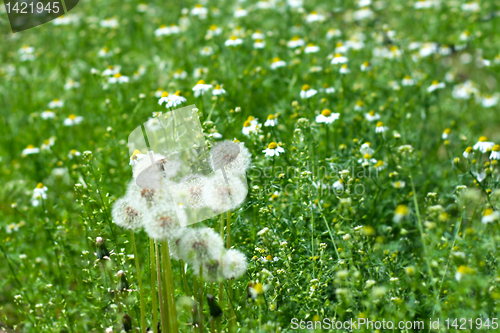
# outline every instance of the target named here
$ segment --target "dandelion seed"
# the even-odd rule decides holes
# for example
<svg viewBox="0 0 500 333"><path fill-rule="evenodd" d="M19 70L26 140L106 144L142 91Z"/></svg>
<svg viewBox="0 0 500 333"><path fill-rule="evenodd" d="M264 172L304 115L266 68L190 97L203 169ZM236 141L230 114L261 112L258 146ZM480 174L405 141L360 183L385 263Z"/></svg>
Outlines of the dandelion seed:
<svg viewBox="0 0 500 333"><path fill-rule="evenodd" d="M198 229L186 229L183 235L178 242L179 254L182 259L190 265L193 266L193 270L196 275L199 274L199 268L206 263L215 260L220 260L223 250L223 241L219 234L209 228L200 228Z"/></svg>
<svg viewBox="0 0 500 333"><path fill-rule="evenodd" d="M202 196L205 203L212 209L214 213L223 212L237 207L245 200L247 193L246 183L243 183L241 179L235 175L228 174L226 180L222 173L215 173L214 175L208 178L205 186L203 189Z"/></svg>
<svg viewBox="0 0 500 333"><path fill-rule="evenodd" d="M159 205L155 205L145 211L143 223L144 225L144 229L150 238L157 240L166 240L164 239L172 240L177 239L180 234L182 234L187 223L187 217L183 214L178 214L179 210L175 208L173 203L163 202Z"/></svg>
<svg viewBox="0 0 500 333"><path fill-rule="evenodd" d="M142 227L143 215L143 209L138 209L138 202L130 201L126 198L119 198L113 205L111 214L113 219L113 222L119 226L128 229L134 230L138 229Z"/></svg>

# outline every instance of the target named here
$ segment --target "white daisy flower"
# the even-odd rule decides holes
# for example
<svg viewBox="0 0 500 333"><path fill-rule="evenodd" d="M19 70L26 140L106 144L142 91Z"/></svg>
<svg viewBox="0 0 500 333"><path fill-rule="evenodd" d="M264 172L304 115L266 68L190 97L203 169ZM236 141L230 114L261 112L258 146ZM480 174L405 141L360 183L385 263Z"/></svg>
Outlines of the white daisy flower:
<svg viewBox="0 0 500 333"><path fill-rule="evenodd" d="M481 98L481 105L486 108L489 108L494 106L498 104L500 98L500 94L497 93L493 95L486 95L486 96Z"/></svg>
<svg viewBox="0 0 500 333"><path fill-rule="evenodd" d="M40 115L41 118L45 120L47 119L51 119L55 117L55 113L54 112L50 110L45 110L47 111L42 112Z"/></svg>
<svg viewBox="0 0 500 333"><path fill-rule="evenodd" d="M374 15L374 13L370 8L366 7L363 8L354 12L353 15L354 20L358 21L361 20L365 19L370 18Z"/></svg>
<svg viewBox="0 0 500 333"><path fill-rule="evenodd" d="M333 64L343 64L348 62L348 58L339 53L337 53L332 59L330 63Z"/></svg>
<svg viewBox="0 0 500 333"><path fill-rule="evenodd" d="M438 44L434 43L426 43L422 45L419 50L419 55L422 57L426 57L431 55L437 52L438 48Z"/></svg>
<svg viewBox="0 0 500 333"><path fill-rule="evenodd" d="M107 18L107 19L100 21L100 26L106 28L114 28L118 27L119 23L117 19L115 18Z"/></svg>
<svg viewBox="0 0 500 333"><path fill-rule="evenodd" d="M286 151L275 142L271 142L266 149L262 151L265 155L267 157L279 156L280 153L284 153Z"/></svg>
<svg viewBox="0 0 500 333"><path fill-rule="evenodd" d="M119 73L121 68L121 66L114 66L110 65L103 71L101 75L104 76L112 76Z"/></svg>
<svg viewBox="0 0 500 333"><path fill-rule="evenodd" d="M208 39L210 39L214 37L222 34L222 29L216 25L212 24L207 31L205 38Z"/></svg>
<svg viewBox="0 0 500 333"><path fill-rule="evenodd" d="M98 57L104 58L105 57L109 57L113 55L114 53L107 47L102 47L98 52Z"/></svg>
<svg viewBox="0 0 500 333"><path fill-rule="evenodd" d="M119 73L117 73L108 79L108 83L113 84L120 83L118 84L128 83L129 81L129 77L123 75Z"/></svg>
<svg viewBox="0 0 500 333"><path fill-rule="evenodd" d="M467 147L464 152L463 154L464 158L468 159L473 157L474 154L473 149L472 147Z"/></svg>
<svg viewBox="0 0 500 333"><path fill-rule="evenodd" d="M338 179L333 185L334 190L338 193L338 192L342 193L344 190L344 181L342 179Z"/></svg>
<svg viewBox="0 0 500 333"><path fill-rule="evenodd" d="M264 126L269 127L273 127L278 124L278 121L274 114L269 114L271 115L268 115L266 122L265 121Z"/></svg>
<svg viewBox="0 0 500 333"><path fill-rule="evenodd" d="M457 99L469 99L472 95L476 95L480 92L478 90L472 82L472 81L468 80L467 81L461 84L455 85L452 92L452 96Z"/></svg>
<svg viewBox="0 0 500 333"><path fill-rule="evenodd" d="M309 43L304 50L304 53L308 54L312 53L316 53L319 52L320 49L319 46L312 44L314 43Z"/></svg>
<svg viewBox="0 0 500 333"><path fill-rule="evenodd" d="M266 46L266 42L260 39L258 39L254 42L253 47L256 49L262 49Z"/></svg>
<svg viewBox="0 0 500 333"><path fill-rule="evenodd" d="M415 85L415 80L410 77L412 76L406 75L402 80L401 82L403 86L411 86Z"/></svg>
<svg viewBox="0 0 500 333"><path fill-rule="evenodd" d="M388 130L388 127L384 126L383 122L381 122L379 121L376 126L376 133L382 133Z"/></svg>
<svg viewBox="0 0 500 333"><path fill-rule="evenodd" d="M33 61L36 57L34 53L35 52L35 48L27 45L23 45L18 51L20 58L21 61Z"/></svg>
<svg viewBox="0 0 500 333"><path fill-rule="evenodd" d="M210 89L212 88L212 85L208 84L206 84L204 80L199 80L195 86L191 89L194 91L194 96L197 97L201 96Z"/></svg>
<svg viewBox="0 0 500 333"><path fill-rule="evenodd" d="M371 156L372 155L373 155L374 151L371 147L371 144L368 142L364 143L363 143L360 148L360 151L362 155L366 155L367 154Z"/></svg>
<svg viewBox="0 0 500 333"><path fill-rule="evenodd" d="M354 111L360 111L364 109L365 108L365 104L360 100L358 100L355 105L354 107Z"/></svg>
<svg viewBox="0 0 500 333"><path fill-rule="evenodd" d="M319 14L315 11L314 11L307 15L306 20L307 23L321 22L325 20L325 16L321 14Z"/></svg>
<svg viewBox="0 0 500 333"><path fill-rule="evenodd" d="M221 95L226 93L227 92L223 89L222 85L216 85L214 89L212 90L212 94L215 96Z"/></svg>
<svg viewBox="0 0 500 333"><path fill-rule="evenodd" d="M237 46L242 44L243 42L243 40L242 39L237 37L233 35L229 39L224 42L225 46Z"/></svg>
<svg viewBox="0 0 500 333"><path fill-rule="evenodd" d="M237 18L239 18L244 17L248 15L248 11L242 8L238 8L234 13L234 17Z"/></svg>
<svg viewBox="0 0 500 333"><path fill-rule="evenodd" d="M81 153L78 151L74 149L71 149L68 154L68 158L70 159L74 159L72 158L76 156L81 156Z"/></svg>
<svg viewBox="0 0 500 333"><path fill-rule="evenodd" d="M467 2L463 4L462 3L461 8L462 10L468 12L476 12L480 10L480 4L477 2Z"/></svg>
<svg viewBox="0 0 500 333"><path fill-rule="evenodd" d="M306 84L307 85L303 85L300 93L300 97L303 99L308 99L312 97L317 94L317 90L313 89L308 85Z"/></svg>
<svg viewBox="0 0 500 333"><path fill-rule="evenodd" d="M65 127L66 126L71 126L79 124L83 121L83 117L81 116L77 116L73 114L70 114L66 119L65 118L63 123Z"/></svg>
<svg viewBox="0 0 500 333"><path fill-rule="evenodd" d="M252 32L251 38L254 40L261 40L265 39L265 36L260 30L256 30L253 34Z"/></svg>
<svg viewBox="0 0 500 333"><path fill-rule="evenodd" d="M155 36L167 36L171 34L170 28L166 25L161 25L159 28L154 31Z"/></svg>
<svg viewBox="0 0 500 333"><path fill-rule="evenodd" d="M448 139L449 135L451 134L451 130L450 128L446 128L443 132L442 135L442 139L444 140Z"/></svg>
<svg viewBox="0 0 500 333"><path fill-rule="evenodd" d="M286 62L285 62L278 57L274 57L272 61L270 67L274 70L281 67L285 67L286 66Z"/></svg>
<svg viewBox="0 0 500 333"><path fill-rule="evenodd" d="M41 150L45 150L50 151L50 149L55 143L56 137L50 137L49 139L45 140L44 141L41 146Z"/></svg>
<svg viewBox="0 0 500 333"><path fill-rule="evenodd" d="M327 109L325 109L320 112L322 113L317 116L316 117L316 122L319 123L323 123L328 124L332 123L336 120L339 119L340 115L339 113L332 113L331 110Z"/></svg>
<svg viewBox="0 0 500 333"><path fill-rule="evenodd" d="M39 206L40 202L47 199L47 194L48 189L44 184L40 183L38 183L36 187L33 191L33 196L32 194L31 202L32 206L36 207Z"/></svg>
<svg viewBox="0 0 500 333"><path fill-rule="evenodd" d="M402 219L409 215L409 210L407 206L405 205L398 205L395 211L394 218L393 216L393 221L397 223L401 222Z"/></svg>
<svg viewBox="0 0 500 333"><path fill-rule="evenodd" d="M38 154L40 151L41 150L33 145L28 145L22 152L22 156L24 156L32 154Z"/></svg>
<svg viewBox="0 0 500 333"><path fill-rule="evenodd" d="M71 79L68 79L65 84L64 87L65 90L69 90L74 89L80 87L80 83Z"/></svg>
<svg viewBox="0 0 500 333"><path fill-rule="evenodd" d="M340 67L339 72L341 74L347 74L351 72L347 66L348 65L344 64Z"/></svg>
<svg viewBox="0 0 500 333"><path fill-rule="evenodd" d="M371 111L365 114L365 119L370 122L380 119L380 115L373 110L371 110Z"/></svg>
<svg viewBox="0 0 500 333"><path fill-rule="evenodd" d="M305 44L304 40L297 36L296 36L291 39L291 40L287 42L287 46L290 48L295 48L300 47L305 45Z"/></svg>
<svg viewBox="0 0 500 333"><path fill-rule="evenodd" d="M198 4L191 10L190 14L193 16L196 16L201 19L205 19L206 18L208 13L208 9L204 7L200 4Z"/></svg>
<svg viewBox="0 0 500 333"><path fill-rule="evenodd" d="M364 72L369 70L371 69L371 65L370 62L366 61L362 63L360 67L360 70Z"/></svg>
<svg viewBox="0 0 500 333"><path fill-rule="evenodd" d="M401 189L405 187L405 182L403 181L397 181L392 183L393 187L397 189Z"/></svg>
<svg viewBox="0 0 500 333"><path fill-rule="evenodd" d="M382 160L378 160L380 161L377 161L377 163L375 163L373 167L378 171L380 171L384 170L387 166Z"/></svg>
<svg viewBox="0 0 500 333"><path fill-rule="evenodd" d="M493 145L492 151L489 158L491 159L489 160L500 160L500 145L495 145L494 147Z"/></svg>
<svg viewBox="0 0 500 333"><path fill-rule="evenodd" d="M55 99L52 101L51 101L48 105L50 109L59 108L63 107L64 103L64 101L63 100Z"/></svg>
<svg viewBox="0 0 500 333"><path fill-rule="evenodd" d="M481 136L478 141L473 147L474 150L478 150L484 153L491 151L492 149L495 145L493 142L488 141L487 137L483 136Z"/></svg>
<svg viewBox="0 0 500 333"><path fill-rule="evenodd" d="M435 79L427 89L427 92L430 93L438 89L442 89L446 86L444 82L440 82L436 80Z"/></svg>
<svg viewBox="0 0 500 333"><path fill-rule="evenodd" d="M419 0L414 3L414 8L417 9L427 9L433 7L435 3L435 0Z"/></svg>
<svg viewBox="0 0 500 333"><path fill-rule="evenodd" d="M208 46L207 46L203 48L202 49L200 52L201 55L204 56L208 56L213 55L213 51L212 47Z"/></svg>
<svg viewBox="0 0 500 333"><path fill-rule="evenodd" d="M328 30L326 36L327 39L331 39L335 37L339 37L343 34L342 33L339 29L332 28ZM335 50L337 51L335 52L341 52L339 51Z"/></svg>
<svg viewBox="0 0 500 333"><path fill-rule="evenodd" d="M303 0L287 0L287 5L293 8L299 8L303 6Z"/></svg>
<svg viewBox="0 0 500 333"><path fill-rule="evenodd" d="M483 212L481 222L485 224L490 223L497 221L500 217L500 213L497 211L492 210L494 209L488 208Z"/></svg>
<svg viewBox="0 0 500 333"><path fill-rule="evenodd" d="M186 71L180 69L176 70L173 74L173 78L176 79L186 79L188 74L187 73Z"/></svg>
<svg viewBox="0 0 500 333"><path fill-rule="evenodd" d="M242 133L247 136L251 134L251 133L258 132L258 131L260 128L261 124L258 123L258 119L257 119L252 116L250 116L245 122L243 126Z"/></svg>

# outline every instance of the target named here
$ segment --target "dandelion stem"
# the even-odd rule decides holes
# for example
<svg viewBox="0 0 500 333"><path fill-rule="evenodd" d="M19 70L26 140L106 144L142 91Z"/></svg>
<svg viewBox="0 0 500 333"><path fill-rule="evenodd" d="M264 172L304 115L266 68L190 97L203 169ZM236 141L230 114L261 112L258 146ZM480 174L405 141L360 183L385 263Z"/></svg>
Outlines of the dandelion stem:
<svg viewBox="0 0 500 333"><path fill-rule="evenodd" d="M162 280L161 275L160 254L159 249L158 242L155 241L156 263L157 274L158 292L160 308L161 320L162 332L170 332L170 328L169 328L167 320L167 316L165 312L166 311L165 307L165 303L162 296Z"/></svg>
<svg viewBox="0 0 500 333"><path fill-rule="evenodd" d="M150 238L150 260L151 280L151 284L152 306L152 321L153 321L152 325L154 333L158 333L158 320L157 305L156 282L156 263L154 245L154 240Z"/></svg>
<svg viewBox="0 0 500 333"><path fill-rule="evenodd" d="M198 299L199 325L198 323L199 331L201 333L203 333L203 265L200 265L199 272L199 286Z"/></svg>
<svg viewBox="0 0 500 333"><path fill-rule="evenodd" d="M186 295L189 296L190 296L190 294L187 282L185 268L185 264L183 260L182 259L179 261L180 265L181 274L185 291Z"/></svg>
<svg viewBox="0 0 500 333"><path fill-rule="evenodd" d="M141 332L146 330L146 326L145 317L145 306L144 302L143 289L142 278L139 260L138 255L137 247L136 245L134 232L135 231L131 230L131 240L133 248L134 253L135 265L136 263L137 276L139 287L140 301L141 323Z"/></svg>
<svg viewBox="0 0 500 333"><path fill-rule="evenodd" d="M164 284L165 284L164 296L166 300L168 308L168 315L171 331L173 333L178 331L177 319L177 315L175 305L175 290L173 282L173 278L171 262L170 258L168 241L164 240L161 247L162 251L162 259Z"/></svg>

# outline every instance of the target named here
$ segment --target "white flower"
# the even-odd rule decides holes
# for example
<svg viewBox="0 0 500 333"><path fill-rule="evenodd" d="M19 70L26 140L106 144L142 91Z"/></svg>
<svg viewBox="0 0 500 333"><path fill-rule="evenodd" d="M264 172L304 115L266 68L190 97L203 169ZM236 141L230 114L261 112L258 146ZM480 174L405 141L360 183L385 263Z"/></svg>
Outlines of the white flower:
<svg viewBox="0 0 500 333"><path fill-rule="evenodd" d="M192 89L194 92L194 96L197 97L201 96L211 88L212 88L212 85L208 84L207 83L206 85L204 80L199 80L198 82Z"/></svg>
<svg viewBox="0 0 500 333"><path fill-rule="evenodd" d="M425 9L430 8L435 5L435 0L419 0L414 3L414 8L417 9Z"/></svg>
<svg viewBox="0 0 500 333"><path fill-rule="evenodd" d="M403 181L395 181L397 182L393 182L392 184L394 188L399 189L404 188L405 186L405 182Z"/></svg>
<svg viewBox="0 0 500 333"><path fill-rule="evenodd" d="M258 123L258 119L257 119L252 116L250 116L245 122L243 126L242 133L245 135L249 135L254 132L258 132L259 128L260 130L261 125L262 124Z"/></svg>
<svg viewBox="0 0 500 333"><path fill-rule="evenodd" d="M260 30L256 30L253 34L252 32L251 38L254 40L262 40L266 37L265 36Z"/></svg>
<svg viewBox="0 0 500 333"><path fill-rule="evenodd" d="M426 43L422 45L419 50L419 55L422 57L426 57L431 55L437 52L438 48L438 44L434 43Z"/></svg>
<svg viewBox="0 0 500 333"><path fill-rule="evenodd" d="M373 110L369 111L371 112L365 114L365 118L370 122L380 119L380 115Z"/></svg>
<svg viewBox="0 0 500 333"><path fill-rule="evenodd" d="M6 230L7 234L11 234L13 231L17 231L19 230L19 226L15 223L12 223L6 226Z"/></svg>
<svg viewBox="0 0 500 333"><path fill-rule="evenodd" d="M480 98L482 106L486 108L489 108L494 106L498 104L500 98L500 94L497 93L493 95L487 95L484 97L482 97Z"/></svg>
<svg viewBox="0 0 500 333"><path fill-rule="evenodd" d="M315 45L311 43L309 43L304 50L304 53L308 54L312 53L316 53L319 52L320 49L319 46Z"/></svg>
<svg viewBox="0 0 500 333"><path fill-rule="evenodd" d="M220 260L223 253L223 241L219 235L219 234L210 228L202 228L190 229L184 229L184 233L178 242L179 256L187 263L192 266L194 274L199 275L199 268L208 263ZM204 277L207 272L203 272Z"/></svg>
<svg viewBox="0 0 500 333"><path fill-rule="evenodd" d="M340 115L339 113L332 113L331 110L327 109L325 109L317 116L316 117L316 122L319 123L323 123L328 124L332 123L336 120L339 119Z"/></svg>
<svg viewBox="0 0 500 333"><path fill-rule="evenodd" d="M81 116L77 116L73 114L71 114L63 121L64 126L71 126L79 124L83 121L83 117Z"/></svg>
<svg viewBox="0 0 500 333"><path fill-rule="evenodd" d="M122 66L114 66L110 65L103 71L101 75L104 76L112 76L116 74L119 74L121 67Z"/></svg>
<svg viewBox="0 0 500 333"><path fill-rule="evenodd" d="M208 39L214 38L213 37L213 36L217 36L221 34L222 34L222 29L216 25L211 25L207 31L205 38Z"/></svg>
<svg viewBox="0 0 500 333"><path fill-rule="evenodd" d="M198 4L191 10L190 14L194 16L198 16L201 19L205 19L208 13L208 9L204 7L200 4Z"/></svg>
<svg viewBox="0 0 500 333"><path fill-rule="evenodd" d="M56 137L50 137L49 139L45 140L41 146L41 150L46 150L50 151L50 149L55 143L55 141Z"/></svg>
<svg viewBox="0 0 500 333"><path fill-rule="evenodd" d="M333 188L338 192L343 192L344 188L344 181L341 179L337 180L333 185Z"/></svg>
<svg viewBox="0 0 500 333"><path fill-rule="evenodd" d="M107 47L102 47L98 52L98 56L102 58L104 57L108 57L113 55L113 52Z"/></svg>
<svg viewBox="0 0 500 333"><path fill-rule="evenodd" d="M384 126L383 122L378 122L376 126L376 133L382 133L388 130L388 127Z"/></svg>
<svg viewBox="0 0 500 333"><path fill-rule="evenodd" d="M43 112L40 115L41 118L45 120L48 119L54 118L55 117L55 113L53 111L47 110Z"/></svg>
<svg viewBox="0 0 500 333"><path fill-rule="evenodd" d="M371 147L371 144L368 142L364 143L363 143L360 148L360 151L362 155L366 155L367 154L371 156L372 155L373 155L374 151Z"/></svg>
<svg viewBox="0 0 500 333"><path fill-rule="evenodd" d="M266 122L265 121L264 126L269 127L273 127L278 124L278 121L275 115L271 114L269 115L268 116Z"/></svg>
<svg viewBox="0 0 500 333"><path fill-rule="evenodd" d="M495 145L492 149L492 151L489 158L491 159L489 160L500 160L500 145Z"/></svg>
<svg viewBox="0 0 500 333"><path fill-rule="evenodd" d="M444 82L440 82L436 80L435 79L427 89L427 92L430 93L438 89L443 89L445 87L445 83Z"/></svg>
<svg viewBox="0 0 500 333"><path fill-rule="evenodd" d="M287 42L287 46L290 48L295 48L300 47L305 45L305 44L304 40L297 36L296 36L291 39L291 40Z"/></svg>
<svg viewBox="0 0 500 333"><path fill-rule="evenodd" d="M242 8L238 8L234 13L234 17L237 18L239 18L244 17L248 15L248 11Z"/></svg>
<svg viewBox="0 0 500 333"><path fill-rule="evenodd" d="M339 29L336 29L332 28L328 30L326 36L327 39L331 39L335 37L339 37L343 34L342 33ZM335 52L341 52L339 51L335 50L337 51Z"/></svg>
<svg viewBox="0 0 500 333"><path fill-rule="evenodd" d="M293 8L298 8L303 6L303 0L287 0L288 7L289 6Z"/></svg>
<svg viewBox="0 0 500 333"><path fill-rule="evenodd" d="M461 5L461 9L464 11L471 12L476 12L480 10L480 6L478 2L468 2Z"/></svg>
<svg viewBox="0 0 500 333"><path fill-rule="evenodd" d="M171 34L171 32L169 27L165 25L161 25L159 28L154 31L155 36L167 36Z"/></svg>
<svg viewBox="0 0 500 333"><path fill-rule="evenodd" d="M346 64L344 64L340 67L339 72L342 74L347 74L351 72L348 68Z"/></svg>
<svg viewBox="0 0 500 333"><path fill-rule="evenodd" d="M187 78L187 72L180 69L176 70L173 74L173 78L176 79L183 79Z"/></svg>
<svg viewBox="0 0 500 333"><path fill-rule="evenodd" d="M146 207L141 208L135 200L130 200L126 197L121 198L114 202L111 213L112 218L114 223L121 227L132 230L139 229L143 224L143 213L147 211Z"/></svg>
<svg viewBox="0 0 500 333"><path fill-rule="evenodd" d="M217 170L213 175L208 178L205 186L203 189L202 196L204 201L216 214L236 208L245 200L247 193L247 186L240 178L230 174L227 174L227 183L221 171Z"/></svg>
<svg viewBox="0 0 500 333"><path fill-rule="evenodd" d="M62 25L69 25L69 24L78 22L79 18L78 16L70 14L68 14L55 18L52 23L57 26Z"/></svg>
<svg viewBox="0 0 500 333"><path fill-rule="evenodd" d="M48 105L50 109L59 108L63 107L64 103L64 101L57 99L55 99L48 104Z"/></svg>
<svg viewBox="0 0 500 333"><path fill-rule="evenodd" d="M330 63L333 64L343 64L348 62L348 58L339 53L337 53L332 59Z"/></svg>
<svg viewBox="0 0 500 333"><path fill-rule="evenodd" d="M474 154L473 152L473 148L471 147L467 147L464 152L463 154L464 158L469 159L467 158L472 158Z"/></svg>
<svg viewBox="0 0 500 333"><path fill-rule="evenodd" d="M398 205L395 211L395 213L393 219L394 222L398 223L405 217L409 214L409 210L407 206L405 205Z"/></svg>
<svg viewBox="0 0 500 333"><path fill-rule="evenodd" d="M354 20L359 21L357 20L361 20L372 17L374 13L370 8L366 7L364 8L363 8L354 12L353 15Z"/></svg>
<svg viewBox="0 0 500 333"><path fill-rule="evenodd" d="M25 45L20 49L19 48L18 52L20 56L20 60L23 61L33 61L36 57L34 53L36 48Z"/></svg>
<svg viewBox="0 0 500 333"><path fill-rule="evenodd" d="M452 96L457 99L469 99L472 95L476 95L479 91L478 90L470 80L468 80L462 84L455 85L452 92Z"/></svg>
<svg viewBox="0 0 500 333"><path fill-rule="evenodd" d="M45 200L47 198L47 194L46 194L48 190L46 186L41 183L38 183L36 187L33 191L33 194L31 200L32 205L35 207L39 206L41 200Z"/></svg>
<svg viewBox="0 0 500 333"><path fill-rule="evenodd" d="M275 142L271 142L266 149L261 152L264 152L266 157L280 156L279 155L280 153L284 153L286 151L276 143Z"/></svg>
<svg viewBox="0 0 500 333"><path fill-rule="evenodd" d="M222 261L222 273L225 279L236 279L242 276L246 272L248 264L245 255L239 251L234 249L228 249L224 255Z"/></svg>
<svg viewBox="0 0 500 333"><path fill-rule="evenodd" d="M371 65L370 62L366 61L362 63L360 67L360 70L364 72L369 70L371 69Z"/></svg>
<svg viewBox="0 0 500 333"><path fill-rule="evenodd" d="M68 158L71 159L73 159L74 156L81 156L81 153L78 151L74 149L71 149L68 154Z"/></svg>
<svg viewBox="0 0 500 333"><path fill-rule="evenodd" d="M492 142L488 141L486 137L485 136L481 136L478 141L473 147L474 150L478 150L482 152L483 153L485 153L491 150L496 145Z"/></svg>
<svg viewBox="0 0 500 333"><path fill-rule="evenodd" d="M221 95L226 93L227 92L223 89L222 85L216 85L214 89L212 90L212 94L215 96Z"/></svg>
<svg viewBox="0 0 500 333"><path fill-rule="evenodd" d="M259 39L254 42L253 47L256 49L263 49L265 47L266 43L265 41Z"/></svg>
<svg viewBox="0 0 500 333"><path fill-rule="evenodd" d="M378 171L380 171L384 170L387 166L382 160L378 160L380 161L377 161L373 167Z"/></svg>
<svg viewBox="0 0 500 333"><path fill-rule="evenodd" d="M38 154L40 151L40 149L32 145L28 145L22 152L22 156L24 156L32 154Z"/></svg>
<svg viewBox="0 0 500 333"><path fill-rule="evenodd" d="M115 18L108 18L104 20L103 19L100 23L100 26L106 28L114 28L118 27L119 24L117 19Z"/></svg>
<svg viewBox="0 0 500 333"><path fill-rule="evenodd" d="M312 11L306 18L306 22L309 23L320 22L325 20L325 16L317 13L316 11Z"/></svg>
<svg viewBox="0 0 500 333"><path fill-rule="evenodd" d="M118 84L128 83L129 81L129 77L119 74L121 73L117 73L108 79L108 83L113 84L120 83Z"/></svg>
<svg viewBox="0 0 500 333"><path fill-rule="evenodd" d="M410 77L412 76L407 75L403 78L402 83L402 85L405 86L411 86L415 85L415 80Z"/></svg>
<svg viewBox="0 0 500 333"><path fill-rule="evenodd" d="M317 94L317 90L313 89L308 85L307 84L302 86L302 89L300 93L300 97L303 99L307 99L312 97Z"/></svg>
<svg viewBox="0 0 500 333"><path fill-rule="evenodd" d="M213 50L212 47L208 46L207 46L203 48L202 49L200 52L201 55L205 56L209 56L213 54Z"/></svg>
<svg viewBox="0 0 500 333"><path fill-rule="evenodd" d="M80 87L80 83L75 81L71 79L68 79L65 84L64 87L65 90L68 90Z"/></svg>
<svg viewBox="0 0 500 333"><path fill-rule="evenodd" d="M275 70L276 69L281 67L285 67L286 66L286 62L277 57L273 58L271 65L270 64L271 69Z"/></svg>
<svg viewBox="0 0 500 333"><path fill-rule="evenodd" d="M497 211L492 210L494 209L488 208L483 212L481 221L485 224L490 223L491 223L498 220L500 217L500 213Z"/></svg>
<svg viewBox="0 0 500 333"><path fill-rule="evenodd" d="M243 41L242 39L237 37L233 35L229 39L224 42L225 46L237 46L243 43Z"/></svg>

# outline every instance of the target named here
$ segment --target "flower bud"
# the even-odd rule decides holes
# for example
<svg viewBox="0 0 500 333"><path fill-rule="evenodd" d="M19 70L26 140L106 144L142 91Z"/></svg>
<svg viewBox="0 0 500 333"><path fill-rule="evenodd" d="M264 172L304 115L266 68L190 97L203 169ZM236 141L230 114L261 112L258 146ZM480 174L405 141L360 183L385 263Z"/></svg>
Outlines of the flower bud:
<svg viewBox="0 0 500 333"><path fill-rule="evenodd" d="M119 279L117 286L117 290L120 291L124 291L128 289L129 289L129 284L127 280L126 279L125 272L124 274L123 270L121 270L117 272L117 276Z"/></svg>
<svg viewBox="0 0 500 333"><path fill-rule="evenodd" d="M97 249L96 254L97 258L101 260L105 257L109 257L110 255L110 254L104 243L104 241L102 237L97 237L96 240L96 245Z"/></svg>
<svg viewBox="0 0 500 333"><path fill-rule="evenodd" d="M132 331L132 319L129 315L125 313L122 318L122 323L123 329L125 332L129 332Z"/></svg>

